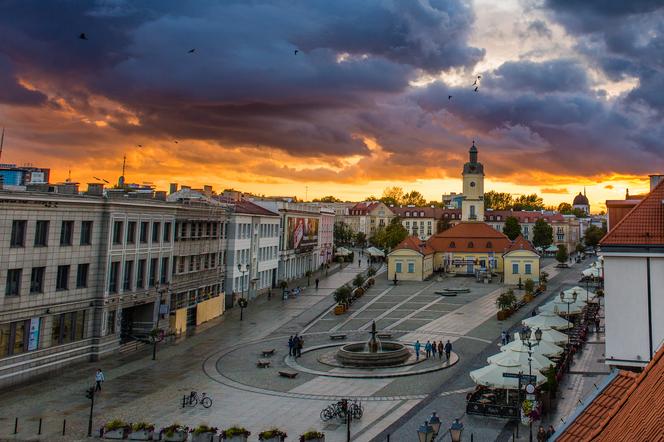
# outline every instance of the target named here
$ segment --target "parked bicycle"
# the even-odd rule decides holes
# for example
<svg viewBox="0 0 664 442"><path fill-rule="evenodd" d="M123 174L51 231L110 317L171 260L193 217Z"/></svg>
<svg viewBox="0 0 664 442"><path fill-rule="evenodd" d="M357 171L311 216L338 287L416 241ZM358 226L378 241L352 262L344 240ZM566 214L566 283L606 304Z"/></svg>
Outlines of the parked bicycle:
<svg viewBox="0 0 664 442"><path fill-rule="evenodd" d="M330 405L322 410L320 414L320 420L327 421L337 417L343 421L346 417L346 413L349 413L352 419L360 419L363 414L363 408L362 403L355 400L353 402L347 401L347 410L345 409L343 401L339 401Z"/></svg>
<svg viewBox="0 0 664 442"><path fill-rule="evenodd" d="M210 408L212 405L212 399L204 392L199 395L196 391L191 391L189 397L185 396L183 402L183 408L185 403L191 407L195 407L199 403L205 408Z"/></svg>

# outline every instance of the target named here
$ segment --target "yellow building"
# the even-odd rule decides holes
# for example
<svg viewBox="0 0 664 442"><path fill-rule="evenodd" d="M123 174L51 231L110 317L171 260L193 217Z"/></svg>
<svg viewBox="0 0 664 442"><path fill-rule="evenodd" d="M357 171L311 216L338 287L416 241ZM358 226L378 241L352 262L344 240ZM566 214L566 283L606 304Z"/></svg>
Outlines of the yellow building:
<svg viewBox="0 0 664 442"><path fill-rule="evenodd" d="M433 274L434 250L425 242L414 236L410 236L403 241L389 254L387 276L392 280L396 278L399 281L422 281Z"/></svg>
<svg viewBox="0 0 664 442"><path fill-rule="evenodd" d="M530 242L526 240L523 236L519 235L512 243L507 251L503 256L504 268L504 283L510 285L517 285L519 281L524 282L528 279L535 281L539 281L540 275L540 257L536 252Z"/></svg>

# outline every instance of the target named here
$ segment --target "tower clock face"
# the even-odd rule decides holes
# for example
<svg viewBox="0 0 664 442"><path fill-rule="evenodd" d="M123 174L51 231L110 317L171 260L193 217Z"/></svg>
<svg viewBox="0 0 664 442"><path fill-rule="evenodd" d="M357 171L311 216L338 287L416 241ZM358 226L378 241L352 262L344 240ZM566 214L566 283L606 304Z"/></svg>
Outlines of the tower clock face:
<svg viewBox="0 0 664 442"><path fill-rule="evenodd" d="M473 181L472 181L469 183L470 187L475 187L476 183Z"/></svg>

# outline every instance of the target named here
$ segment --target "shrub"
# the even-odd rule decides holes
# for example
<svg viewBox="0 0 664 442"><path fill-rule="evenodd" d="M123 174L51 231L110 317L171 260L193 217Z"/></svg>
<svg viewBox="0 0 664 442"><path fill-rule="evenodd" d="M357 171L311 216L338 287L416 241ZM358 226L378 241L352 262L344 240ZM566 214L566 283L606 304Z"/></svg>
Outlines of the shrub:
<svg viewBox="0 0 664 442"><path fill-rule="evenodd" d="M187 432L189 431L188 427L182 425L177 423L175 423L171 425L162 429L162 432L168 436L168 437L172 437L177 432Z"/></svg>
<svg viewBox="0 0 664 442"><path fill-rule="evenodd" d="M259 441L261 441L269 439L279 437L284 438L288 437L286 433L276 428L272 428L274 429L267 430L260 433L259 433L258 437Z"/></svg>
<svg viewBox="0 0 664 442"><path fill-rule="evenodd" d="M347 303L350 297L351 293L351 288L346 285L344 285L335 290L334 295L334 300L339 304Z"/></svg>
<svg viewBox="0 0 664 442"><path fill-rule="evenodd" d="M119 419L114 419L114 420L107 422L104 426L104 430L107 431L111 431L130 428L129 427L129 425L125 422Z"/></svg>
<svg viewBox="0 0 664 442"><path fill-rule="evenodd" d="M533 280L529 278L530 279L526 279L524 286L526 294L532 295L533 294L535 285Z"/></svg>
<svg viewBox="0 0 664 442"><path fill-rule="evenodd" d="M376 270L375 270L372 265L367 271L367 276L370 277L374 276L376 274Z"/></svg>
<svg viewBox="0 0 664 442"><path fill-rule="evenodd" d="M509 289L507 292L503 293L496 298L496 303L497 307L501 310L507 310L511 309L515 305L517 301L513 291Z"/></svg>
<svg viewBox="0 0 664 442"><path fill-rule="evenodd" d="M228 429L222 431L221 434L222 439L226 439L234 436L243 435L248 437L251 433L243 427L233 426Z"/></svg>
<svg viewBox="0 0 664 442"><path fill-rule="evenodd" d="M545 284L548 282L548 278L549 274L545 271L542 271L540 274L540 283Z"/></svg>
<svg viewBox="0 0 664 442"><path fill-rule="evenodd" d="M145 422L139 422L137 423L133 423L131 427L133 432L134 431L154 431L155 428L154 424L149 423Z"/></svg>
<svg viewBox="0 0 664 442"><path fill-rule="evenodd" d="M311 440L323 438L324 434L320 432L316 431L307 431L307 432L301 435L300 438L300 442L303 442Z"/></svg>
<svg viewBox="0 0 664 442"><path fill-rule="evenodd" d="M360 273L356 275L356 276L353 280L353 285L356 287L361 287L363 284L365 280L365 277Z"/></svg>

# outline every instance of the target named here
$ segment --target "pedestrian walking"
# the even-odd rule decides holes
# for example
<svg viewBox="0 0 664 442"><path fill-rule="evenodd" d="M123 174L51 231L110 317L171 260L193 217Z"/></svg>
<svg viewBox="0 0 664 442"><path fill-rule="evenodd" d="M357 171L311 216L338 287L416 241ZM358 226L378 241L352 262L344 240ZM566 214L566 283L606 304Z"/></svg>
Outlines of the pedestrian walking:
<svg viewBox="0 0 664 442"><path fill-rule="evenodd" d="M442 359L443 354L444 352L444 345L441 339L438 344L438 350L439 360Z"/></svg>
<svg viewBox="0 0 664 442"><path fill-rule="evenodd" d="M537 442L546 442L547 438L547 436L546 431L545 431L543 426L539 426L536 437L537 437Z"/></svg>
<svg viewBox="0 0 664 442"><path fill-rule="evenodd" d="M297 357L300 357L301 355L302 350L304 342L304 338L303 337L299 337L297 348Z"/></svg>
<svg viewBox="0 0 664 442"><path fill-rule="evenodd" d="M437 344L435 340L432 343L431 350L432 356L435 360L437 348Z"/></svg>
<svg viewBox="0 0 664 442"><path fill-rule="evenodd" d="M416 360L419 360L420 351L421 347L419 340L418 339L414 345L414 347L416 355Z"/></svg>
<svg viewBox="0 0 664 442"><path fill-rule="evenodd" d="M426 358L428 359L431 355L432 349L432 345L430 341L428 340L425 345L425 350Z"/></svg>
<svg viewBox="0 0 664 442"><path fill-rule="evenodd" d="M598 314L596 314L594 319L596 334L599 334L600 330L600 318Z"/></svg>
<svg viewBox="0 0 664 442"><path fill-rule="evenodd" d="M272 294L271 287L268 291L268 300L271 300Z"/></svg>
<svg viewBox="0 0 664 442"><path fill-rule="evenodd" d="M452 350L452 345L448 339L444 347L444 348L446 359L446 360L448 363L449 364L451 352Z"/></svg>
<svg viewBox="0 0 664 442"><path fill-rule="evenodd" d="M294 337L291 335L289 338L288 342L289 352L289 356L293 356L294 341Z"/></svg>
<svg viewBox="0 0 664 442"><path fill-rule="evenodd" d="M95 392L101 391L102 384L105 380L105 377L101 369L98 368L95 374Z"/></svg>
<svg viewBox="0 0 664 442"><path fill-rule="evenodd" d="M299 346L300 337L296 334L293 339L293 357L297 358L297 350Z"/></svg>
<svg viewBox="0 0 664 442"><path fill-rule="evenodd" d="M501 333L501 345L506 345L507 343L507 335L505 330L504 329Z"/></svg>
<svg viewBox="0 0 664 442"><path fill-rule="evenodd" d="M319 284L319 280L317 277L315 280L315 289L318 290Z"/></svg>
<svg viewBox="0 0 664 442"><path fill-rule="evenodd" d="M547 428L546 435L547 439L552 437L555 433L555 430L553 426L551 425L549 425L548 430Z"/></svg>

